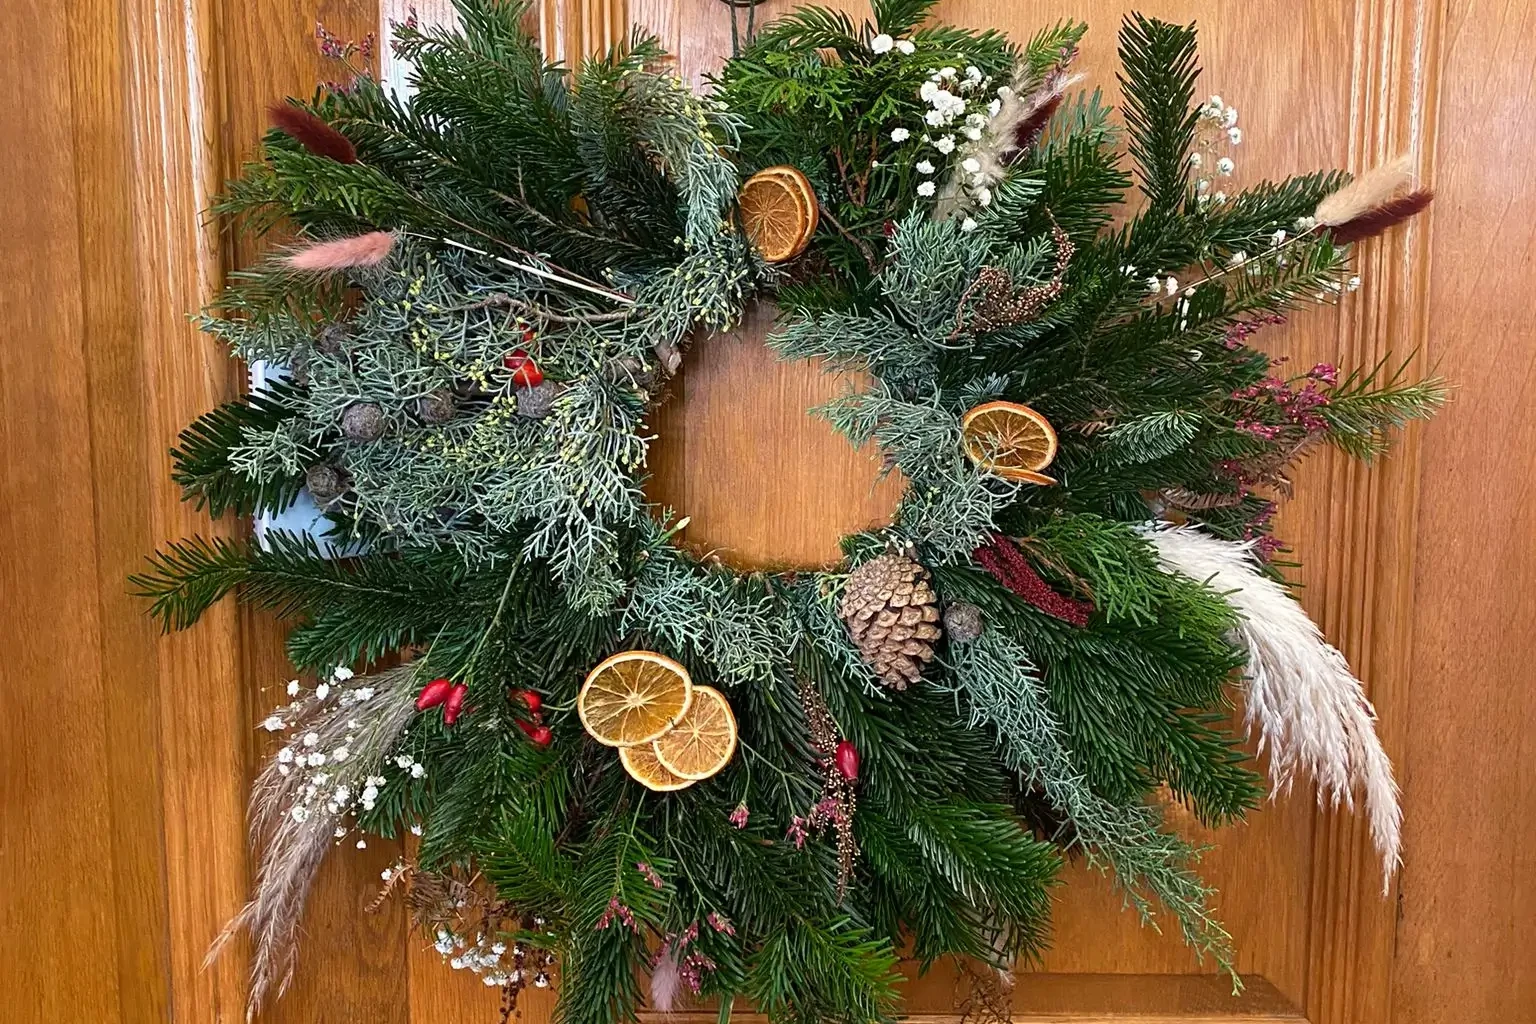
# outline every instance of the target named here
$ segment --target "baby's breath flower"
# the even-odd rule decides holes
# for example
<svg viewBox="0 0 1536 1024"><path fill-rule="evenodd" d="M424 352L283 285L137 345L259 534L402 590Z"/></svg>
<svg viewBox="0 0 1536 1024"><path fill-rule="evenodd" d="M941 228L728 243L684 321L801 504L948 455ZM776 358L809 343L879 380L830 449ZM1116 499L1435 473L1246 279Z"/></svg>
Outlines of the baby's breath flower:
<svg viewBox="0 0 1536 1024"><path fill-rule="evenodd" d="M893 142L900 143L907 141L910 137L910 131L905 127L898 127L891 130L890 137Z"/></svg>
<svg viewBox="0 0 1536 1024"><path fill-rule="evenodd" d="M884 33L880 33L871 39L869 45L871 51L877 54L884 54L890 52L896 43L891 35Z"/></svg>
<svg viewBox="0 0 1536 1024"><path fill-rule="evenodd" d="M930 197L934 195L936 191L936 187L934 182L930 180L922 182L918 185L916 190L918 195L924 197Z"/></svg>

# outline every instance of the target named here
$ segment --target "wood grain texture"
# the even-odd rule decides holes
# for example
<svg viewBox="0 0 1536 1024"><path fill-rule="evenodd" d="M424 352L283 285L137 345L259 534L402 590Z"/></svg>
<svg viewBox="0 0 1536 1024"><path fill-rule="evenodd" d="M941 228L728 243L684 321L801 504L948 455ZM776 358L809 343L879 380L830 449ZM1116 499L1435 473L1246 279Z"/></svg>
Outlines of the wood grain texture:
<svg viewBox="0 0 1536 1024"><path fill-rule="evenodd" d="M1179 826L1219 846L1205 864L1254 983L1234 1002L1174 938L1138 927L1104 878L1071 868L1041 973L1021 975L1016 1001L1023 1021L1300 1021L1322 1024L1489 1024L1536 1019L1536 857L1525 837L1536 803L1530 732L1536 703L1521 671L1536 659L1536 557L1528 482L1536 473L1529 291L1535 217L1527 153L1536 133L1528 85L1536 71L1536 14L1510 0L1145 0L1065 0L1045 6L945 0L939 16L1023 34L1061 16L1089 20L1083 70L1113 94L1114 24L1128 8L1201 23L1206 87L1242 108L1241 180L1336 164L1359 169L1408 148L1441 195L1432 216L1362 252L1363 290L1337 313L1311 312L1269 339L1298 366L1325 359L1349 368L1415 349L1459 385L1447 414L1371 470L1326 455L1306 467L1281 525L1304 564L1305 604L1366 678L1405 788L1407 866L1392 898L1380 899L1378 870L1359 822L1295 796L1218 835ZM185 320L252 251L197 218L211 193L256 149L267 102L337 75L313 53L315 20L356 39L405 13L398 0L74 0L62 5L13 0L0 15L14 57L1 68L0 310L8 331L0 347L0 622L12 662L0 732L0 984L6 1021L239 1021L244 1010L242 950L201 971L202 951L247 891L243 812L247 776L263 750L249 725L283 698L282 624L223 605L188 635L157 637L121 582L144 551L166 538L242 530L183 508L168 478L167 448L181 426L238 387L238 371ZM778 363L761 347L762 323L694 347L656 426L653 493L695 516L685 539L745 564L827 561L839 536L888 514L898 485L802 410L835 395L839 382L806 365ZM496 993L445 965L394 904L363 914L398 846L372 842L334 854L318 881L296 986L263 1020L427 1024L494 1020ZM630 16L659 32L693 82L729 48L728 11L711 0L541 0L534 14L549 50L569 62L622 36ZM908 987L914 1021L952 1021L964 991L943 965ZM524 1005L530 1024L548 1021L552 994L538 991ZM445 4L418 3L423 18L442 18Z"/></svg>
<svg viewBox="0 0 1536 1024"><path fill-rule="evenodd" d="M1264 978L1248 977L1244 996L1234 997L1228 980L1209 975L1066 974L1036 973L1020 976L1013 995L1012 1020L1017 1024L1308 1024L1300 1012ZM669 1014L641 1013L641 1024L711 1024L717 1019L714 1010ZM951 1005L960 1005L967 998L968 982L957 973L940 966L936 969L951 990ZM902 1017L906 1024L956 1024L955 1012L917 1012ZM739 1024L765 1024L767 1017L758 1014L733 1012L731 1019Z"/></svg>
<svg viewBox="0 0 1536 1024"><path fill-rule="evenodd" d="M1536 135L1530 92L1536 76L1536 9L1508 0L1432 4L1443 23L1440 48L1425 59L1438 76L1438 129L1429 148L1440 199L1427 234L1424 322L1415 325L1430 342L1430 356L1458 385L1451 406L1423 431L1414 520L1413 607L1400 635L1410 673L1400 722L1407 803L1406 856L1392 985L1391 1020L1403 1023L1536 1020L1536 861L1530 824L1536 813L1536 693L1528 679L1536 654L1536 508L1531 489L1536 473L1536 334L1529 306L1536 237L1536 171L1528 157Z"/></svg>

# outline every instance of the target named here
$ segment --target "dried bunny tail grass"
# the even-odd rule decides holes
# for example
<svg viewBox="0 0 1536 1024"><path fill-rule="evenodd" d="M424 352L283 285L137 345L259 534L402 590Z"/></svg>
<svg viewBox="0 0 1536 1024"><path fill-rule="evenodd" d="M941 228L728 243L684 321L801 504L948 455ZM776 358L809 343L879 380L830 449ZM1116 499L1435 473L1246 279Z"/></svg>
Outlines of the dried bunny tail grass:
<svg viewBox="0 0 1536 1024"><path fill-rule="evenodd" d="M1374 843L1384 863L1384 890L1400 864L1401 810L1392 768L1374 728L1375 714L1341 652L1327 643L1316 626L1281 584L1260 574L1251 555L1252 544L1217 539L1190 527L1144 530L1165 569L1204 582L1224 598L1243 620L1238 633L1249 654L1246 716L1250 730L1258 727L1261 751L1268 749L1274 791L1288 791L1299 768L1312 774L1320 798L1353 809L1355 790L1362 792Z"/></svg>
<svg viewBox="0 0 1536 1024"><path fill-rule="evenodd" d="M297 757L286 763L275 757L268 762L253 786L249 814L252 845L261 849L254 895L217 936L204 959L204 967L211 964L240 931L253 936L247 1018L253 1020L269 993L281 996L293 979L303 911L312 883L351 807L326 798L341 786L354 795L363 789L369 776L377 773L414 714L414 666L407 665L353 680L346 690L332 683L333 696L325 701L311 694L292 709L287 722ZM299 765L310 752L328 753L347 747L345 759L328 758L324 793L308 794L313 777Z"/></svg>
<svg viewBox="0 0 1536 1024"><path fill-rule="evenodd" d="M1338 244L1350 244L1374 237L1420 213L1430 205L1434 197L1433 190L1417 190L1391 200L1365 214L1332 229L1332 240Z"/></svg>
<svg viewBox="0 0 1536 1024"><path fill-rule="evenodd" d="M680 967L670 939L660 949L651 967L649 983L651 1008L665 1015L673 1013L683 984Z"/></svg>
<svg viewBox="0 0 1536 1024"><path fill-rule="evenodd" d="M1412 186L1414 178L1413 162L1410 155L1404 154L1391 161L1364 173L1326 197L1317 206L1314 217L1319 225L1336 228L1369 214L1396 198Z"/></svg>
<svg viewBox="0 0 1536 1024"><path fill-rule="evenodd" d="M966 187L993 187L1006 176L1008 166L1037 143L1044 128L1059 107L1068 89L1084 77L1067 71L1070 61L1064 61L1045 75L1038 85L1023 94L1019 83L998 89L999 112L991 118L981 138L962 150L960 163L973 158L979 165L979 170L968 172L958 165L942 190L933 211L935 219L944 220L954 216L964 204Z"/></svg>
<svg viewBox="0 0 1536 1024"><path fill-rule="evenodd" d="M337 129L312 112L288 103L273 103L268 108L269 120L273 126L296 140L310 153L346 164L352 164L358 161L356 150L352 142Z"/></svg>
<svg viewBox="0 0 1536 1024"><path fill-rule="evenodd" d="M1064 100L1067 91L1084 77L1080 74L1069 74L1064 65L1051 71L1045 78L1040 87L1030 94L1021 105L1022 110L1013 128L1014 144L1014 155L1027 151L1035 146L1041 137L1045 128Z"/></svg>
<svg viewBox="0 0 1536 1024"><path fill-rule="evenodd" d="M312 243L285 256L284 261L289 268L296 270L322 272L377 265L389 257L397 238L392 232L376 231L360 235Z"/></svg>

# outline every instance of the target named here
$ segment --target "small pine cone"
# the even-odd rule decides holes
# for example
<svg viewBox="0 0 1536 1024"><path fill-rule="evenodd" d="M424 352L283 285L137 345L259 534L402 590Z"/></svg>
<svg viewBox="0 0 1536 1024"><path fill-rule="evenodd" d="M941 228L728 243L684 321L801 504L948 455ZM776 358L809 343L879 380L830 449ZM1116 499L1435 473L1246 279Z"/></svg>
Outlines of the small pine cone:
<svg viewBox="0 0 1536 1024"><path fill-rule="evenodd" d="M325 463L317 463L307 468L305 475L306 486L317 504L325 506L339 498L349 489L345 473L336 466Z"/></svg>
<svg viewBox="0 0 1536 1024"><path fill-rule="evenodd" d="M416 399L416 414L426 424L443 424L453 419L457 411L455 399L451 391L445 388L438 388Z"/></svg>
<svg viewBox="0 0 1536 1024"><path fill-rule="evenodd" d="M557 392L554 382L546 380L535 387L517 389L516 394L516 411L519 416L531 419L540 419L549 415Z"/></svg>
<svg viewBox="0 0 1536 1024"><path fill-rule="evenodd" d="M354 441L373 441L383 436L386 428L386 418L383 410L379 405L369 402L358 402L350 405L344 410L341 419L341 428L344 435Z"/></svg>
<svg viewBox="0 0 1536 1024"><path fill-rule="evenodd" d="M920 680L923 665L934 658L934 645L942 636L940 614L927 569L906 554L884 554L858 567L848 579L839 612L862 656L886 686L899 691Z"/></svg>
<svg viewBox="0 0 1536 1024"><path fill-rule="evenodd" d="M332 323L324 326L318 333L315 343L315 348L327 356L338 357L344 353L346 343L350 336L350 330L345 323Z"/></svg>
<svg viewBox="0 0 1536 1024"><path fill-rule="evenodd" d="M984 625L983 613L978 606L965 602L957 602L949 605L945 610L943 616L944 629L950 641L954 643L968 643L980 638Z"/></svg>

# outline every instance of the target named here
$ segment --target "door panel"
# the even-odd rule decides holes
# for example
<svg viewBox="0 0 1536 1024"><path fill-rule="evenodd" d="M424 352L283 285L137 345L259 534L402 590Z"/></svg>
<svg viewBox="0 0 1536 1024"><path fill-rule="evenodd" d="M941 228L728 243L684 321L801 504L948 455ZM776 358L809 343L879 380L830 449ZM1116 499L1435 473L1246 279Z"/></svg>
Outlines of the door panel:
<svg viewBox="0 0 1536 1024"><path fill-rule="evenodd" d="M1429 218L1362 253L1364 288L1339 311L1311 311L1269 340L1297 364L1370 365L1390 350L1438 367L1459 385L1451 408L1374 470L1320 456L1304 469L1280 529L1304 563L1305 604L1366 678L1405 788L1407 868L1387 898L1360 823L1292 796L1217 836L1208 862L1250 991L1238 1000L1172 936L1140 928L1103 878L1070 867L1055 918L1055 947L1015 991L1020 1020L1419 1022L1536 1020L1536 857L1522 837L1536 804L1529 729L1536 703L1521 671L1536 657L1536 555L1528 484L1536 464L1528 284L1535 215L1527 165L1536 122L1526 91L1536 69L1536 14L1509 0L1147 0L1146 13L1201 22L1205 85L1242 109L1239 181L1332 165L1358 168L1411 148L1441 197ZM157 638L121 582L143 552L165 538L224 531L178 503L165 454L179 427L238 387L238 373L185 319L251 251L196 215L256 147L268 103L335 73L314 51L315 22L357 40L410 13L409 0L69 0L61 5L17 0L0 13L10 50L0 69L4 233L0 237L0 460L0 620L12 654L0 732L0 988L18 1021L237 1021L243 1018L242 948L203 971L203 951L247 891L243 804L247 778L263 752L253 730L288 678L278 623L226 605L189 634ZM657 426L652 494L696 518L688 537L746 564L824 562L841 534L889 514L899 482L876 483L877 465L800 412L840 386L811 367L766 359L760 323L692 351ZM496 1019L496 993L445 965L394 904L366 913L395 846L336 852L316 884L296 983L263 1020L429 1024ZM656 29L694 82L729 50L728 10L715 0L543 0L531 14L549 49L568 61L622 36L630 19ZM939 16L1023 34L1063 16L1089 20L1081 68L1112 95L1114 37L1124 0L945 0ZM954 1020L965 1008L966 982L943 965L909 987L914 1021ZM529 992L525 1020L548 1021L550 994ZM420 0L423 21L451 17L448 0Z"/></svg>

